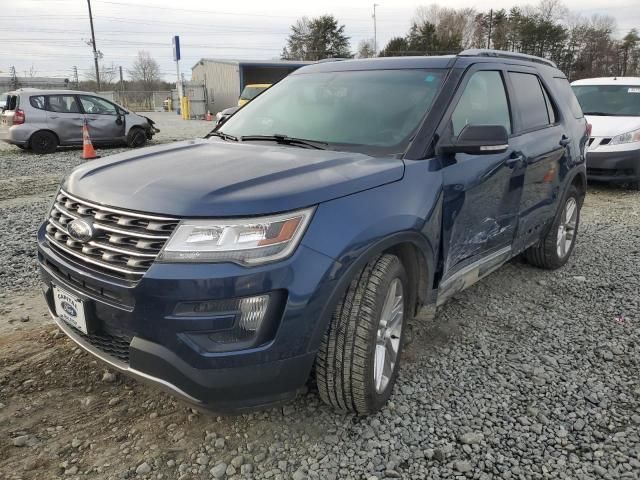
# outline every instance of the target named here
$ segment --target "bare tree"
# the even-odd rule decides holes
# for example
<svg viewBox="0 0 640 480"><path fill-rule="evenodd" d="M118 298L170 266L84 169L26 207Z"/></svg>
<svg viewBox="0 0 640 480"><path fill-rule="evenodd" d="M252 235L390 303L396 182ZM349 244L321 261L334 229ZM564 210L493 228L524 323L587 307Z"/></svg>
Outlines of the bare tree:
<svg viewBox="0 0 640 480"><path fill-rule="evenodd" d="M367 39L361 41L358 46L357 55L356 53L357 58L371 58L376 56L375 48L373 39Z"/></svg>
<svg viewBox="0 0 640 480"><path fill-rule="evenodd" d="M137 57L128 73L133 81L139 83L140 87L147 91L151 91L156 88L161 79L160 71L160 67L157 61L151 57L149 53L145 51L139 51Z"/></svg>
<svg viewBox="0 0 640 480"><path fill-rule="evenodd" d="M110 66L103 65L105 63L100 63L99 67L101 86L107 86L112 84L116 78L117 74L117 69L113 61ZM86 70L85 77L88 81L92 82L96 82L96 74L92 65L91 67Z"/></svg>
<svg viewBox="0 0 640 480"><path fill-rule="evenodd" d="M435 34L442 45L454 45L459 44L463 49L472 46L475 33L477 11L473 8L462 8L458 9L445 7L441 7L435 3L428 6L419 6L416 10L412 22L419 27L428 24L435 26Z"/></svg>

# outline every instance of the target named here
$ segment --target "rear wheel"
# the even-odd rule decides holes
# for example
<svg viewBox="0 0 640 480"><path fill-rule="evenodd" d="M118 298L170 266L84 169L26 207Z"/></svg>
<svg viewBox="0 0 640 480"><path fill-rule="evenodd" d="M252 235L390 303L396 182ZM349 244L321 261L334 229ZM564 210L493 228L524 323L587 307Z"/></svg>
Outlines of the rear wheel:
<svg viewBox="0 0 640 480"><path fill-rule="evenodd" d="M35 153L42 154L51 153L55 151L58 145L58 140L55 134L51 132L47 131L38 131L33 134L30 139L30 147Z"/></svg>
<svg viewBox="0 0 640 480"><path fill-rule="evenodd" d="M315 373L320 396L327 403L339 409L351 411L361 414L368 414L379 410L387 401L390 396L398 373L403 344L403 328L408 312L408 298L407 275L399 259L395 255L384 254L369 262L351 283L333 315L331 323L324 337L317 357Z"/></svg>
<svg viewBox="0 0 640 480"><path fill-rule="evenodd" d="M126 143L129 147L133 148L137 148L141 147L145 145L147 141L147 136L145 132L142 128L136 128L131 129L127 135Z"/></svg>
<svg viewBox="0 0 640 480"><path fill-rule="evenodd" d="M570 256L575 246L579 223L582 199L578 191L575 186L571 186L562 202L551 227L544 237L535 245L529 248L526 252L526 257L529 263L541 268L548 269L556 269L564 265Z"/></svg>

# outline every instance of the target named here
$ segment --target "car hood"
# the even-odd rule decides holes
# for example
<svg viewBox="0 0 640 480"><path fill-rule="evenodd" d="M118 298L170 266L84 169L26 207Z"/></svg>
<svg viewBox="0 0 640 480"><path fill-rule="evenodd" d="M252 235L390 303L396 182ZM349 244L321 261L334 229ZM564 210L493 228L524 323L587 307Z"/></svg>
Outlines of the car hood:
<svg viewBox="0 0 640 480"><path fill-rule="evenodd" d="M592 136L597 137L613 137L640 128L640 117L634 116L608 116L586 115L585 117L592 126Z"/></svg>
<svg viewBox="0 0 640 480"><path fill-rule="evenodd" d="M67 179L63 186L68 193L99 204L144 212L176 216L200 216L205 217L258 215L285 211L309 206L399 180L403 177L404 163L396 158L377 158L358 153L306 149L262 142L258 143L226 142L216 138L179 142L116 154L105 159L92 161L75 169Z"/></svg>

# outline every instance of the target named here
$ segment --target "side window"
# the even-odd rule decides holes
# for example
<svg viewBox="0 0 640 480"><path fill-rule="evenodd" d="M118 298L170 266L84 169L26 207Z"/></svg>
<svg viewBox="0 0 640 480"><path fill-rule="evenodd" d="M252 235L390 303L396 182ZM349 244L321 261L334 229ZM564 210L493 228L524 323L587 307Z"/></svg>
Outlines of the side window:
<svg viewBox="0 0 640 480"><path fill-rule="evenodd" d="M31 96L30 99L30 103L33 108L44 110L45 108L45 97L42 95L38 96Z"/></svg>
<svg viewBox="0 0 640 480"><path fill-rule="evenodd" d="M467 124L479 125L501 125L505 127L508 133L511 133L511 121L506 93L501 73L497 71L479 71L474 73L467 84L451 117L453 135L457 136Z"/></svg>
<svg viewBox="0 0 640 480"><path fill-rule="evenodd" d="M557 120L557 115L555 109L555 108L545 87L541 84L542 89L547 109L550 124L555 124Z"/></svg>
<svg viewBox="0 0 640 480"><path fill-rule="evenodd" d="M526 130L542 127L550 124L549 112L547 108L547 102L539 80L537 76L533 74L516 72L509 72L514 91L516 105L518 106L523 124L521 129Z"/></svg>
<svg viewBox="0 0 640 480"><path fill-rule="evenodd" d="M555 82L561 93L564 98L568 101L570 109L576 119L584 118L584 115L581 106L567 79L560 77L554 77Z"/></svg>
<svg viewBox="0 0 640 480"><path fill-rule="evenodd" d="M53 112L60 113L78 113L80 112L75 96L71 95L50 95L46 97L46 110Z"/></svg>
<svg viewBox="0 0 640 480"><path fill-rule="evenodd" d="M89 114L118 115L117 107L113 104L104 99L97 97L80 95L80 99L85 113Z"/></svg>

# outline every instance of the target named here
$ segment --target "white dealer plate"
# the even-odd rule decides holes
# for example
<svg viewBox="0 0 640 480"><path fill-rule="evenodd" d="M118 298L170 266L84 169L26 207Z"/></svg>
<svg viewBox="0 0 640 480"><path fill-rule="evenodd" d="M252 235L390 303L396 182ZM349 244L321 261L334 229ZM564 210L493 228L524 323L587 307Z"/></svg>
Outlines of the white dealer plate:
<svg viewBox="0 0 640 480"><path fill-rule="evenodd" d="M55 285L52 285L53 289L54 302L57 316L82 332L86 334L88 333L87 328L83 301L73 294Z"/></svg>

